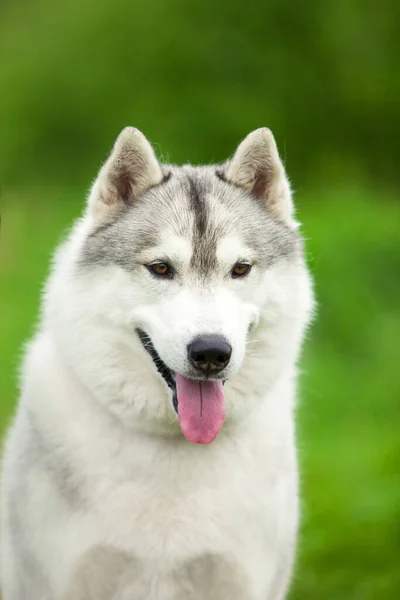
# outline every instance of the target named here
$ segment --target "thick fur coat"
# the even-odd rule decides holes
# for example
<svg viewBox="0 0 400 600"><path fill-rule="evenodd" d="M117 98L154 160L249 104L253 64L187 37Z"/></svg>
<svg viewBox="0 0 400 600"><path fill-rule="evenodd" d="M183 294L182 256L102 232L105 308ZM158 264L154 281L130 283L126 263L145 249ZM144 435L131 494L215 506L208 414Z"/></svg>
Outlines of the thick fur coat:
<svg viewBox="0 0 400 600"><path fill-rule="evenodd" d="M312 288L293 211L289 184L271 132L265 128L253 132L241 143L232 159L223 165L202 167L160 165L147 139L135 128L122 131L90 192L86 210L56 254L44 295L40 321L34 338L28 345L22 369L20 401L6 440L2 476L1 578L2 600L282 600L286 594L295 552L298 520L298 477L294 425L297 359L313 307ZM193 353L193 340L215 340L225 348L222 356ZM193 397L195 390L201 390L201 407Z"/></svg>

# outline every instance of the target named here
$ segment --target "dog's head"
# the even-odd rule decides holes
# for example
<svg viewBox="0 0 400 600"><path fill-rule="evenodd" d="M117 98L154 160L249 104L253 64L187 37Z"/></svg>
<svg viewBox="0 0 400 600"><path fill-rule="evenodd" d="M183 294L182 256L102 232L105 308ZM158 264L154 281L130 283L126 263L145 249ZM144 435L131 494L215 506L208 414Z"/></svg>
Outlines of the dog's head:
<svg viewBox="0 0 400 600"><path fill-rule="evenodd" d="M71 264L67 299L57 301L69 305L60 311L68 317L62 335L70 345L76 328L75 352L71 357L75 369L98 396L119 414L153 425L157 421L173 429L178 417L182 431L190 441L207 443L215 438L225 418L237 419L275 383L281 372L293 365L312 304L309 281L302 256L302 247L293 213L290 188L272 133L267 129L255 130L240 144L232 160L220 166L194 167L173 167L160 165L149 142L137 129L127 128L121 134L92 188L85 217L62 254L61 263ZM72 261L64 257L74 254Z"/></svg>

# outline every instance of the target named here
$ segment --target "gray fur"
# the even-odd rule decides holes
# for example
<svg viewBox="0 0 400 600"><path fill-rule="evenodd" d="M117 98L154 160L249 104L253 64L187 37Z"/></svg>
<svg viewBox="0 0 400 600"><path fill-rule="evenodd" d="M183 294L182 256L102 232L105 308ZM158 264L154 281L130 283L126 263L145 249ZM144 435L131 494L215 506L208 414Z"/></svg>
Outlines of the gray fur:
<svg viewBox="0 0 400 600"><path fill-rule="evenodd" d="M8 529L1 534L8 539L9 549L7 554L2 557L3 563L2 567L7 569L8 563L12 564L15 560L15 567L17 571L17 576L11 579L5 578L2 582L2 594L11 598L26 599L31 598L32 589L40 590L42 600L50 600L49 586L42 566L35 556L31 551L31 542L29 532L20 525L26 517L26 500L30 494L32 481L40 468L38 464L41 460L40 448L36 444L36 438L26 419L24 423L24 442L15 458L15 463L28 476L22 480L14 480L12 485L7 491L7 496L10 500L7 507Z"/></svg>
<svg viewBox="0 0 400 600"><path fill-rule="evenodd" d="M166 167L171 176L126 205L113 221L96 229L85 241L79 263L80 267L102 266L116 264L127 270L134 270L138 265L138 257L143 250L156 245L165 227L170 226L176 234L187 238L192 242L193 252L191 265L198 274L205 275L215 267L217 240L230 233L237 233L248 245L256 250L260 265L265 268L284 258L295 257L301 249L298 233L283 222L277 219L262 202L244 189L225 180L215 167L184 167ZM219 219L218 206L226 207L232 217L228 220Z"/></svg>
<svg viewBox="0 0 400 600"><path fill-rule="evenodd" d="M90 599L105 600L112 598L116 600L142 600L146 598L152 598L155 591L152 582L153 576L152 569L142 563L136 558L114 548L102 546L95 548L88 552L77 566L70 587L63 600L86 600ZM236 565L227 563L227 560L217 555L205 554L181 564L167 575L171 582L163 592L162 600L230 600L236 597L246 597L246 586ZM177 594L176 589L176 581L179 581L181 592ZM166 590L171 587L171 594Z"/></svg>
<svg viewBox="0 0 400 600"><path fill-rule="evenodd" d="M35 423L35 419L33 414L28 414L29 432L29 436L27 441L26 456L26 467L31 466L37 472L43 472L51 478L57 488L60 495L71 508L81 507L85 506L85 499L81 482L78 478L76 472L68 459L58 446L50 440L45 438Z"/></svg>
<svg viewBox="0 0 400 600"><path fill-rule="evenodd" d="M133 128L123 130L91 189L85 214L57 253L44 294L40 326L28 347L22 370L22 392L16 418L7 438L2 479L1 593L4 600L149 600L282 600L290 574L298 521L298 481L293 418L297 356L313 309L312 285L302 256L289 185L271 133L264 129L251 133L240 145L232 160L222 167L161 167L147 138ZM211 378L209 398L198 397L194 374L188 369L188 344L201 335L223 335L233 350L223 376L225 387ZM174 411L173 395L137 334L138 329L147 332L161 361L176 378L178 412ZM154 261L171 262L176 281L171 283L152 277L143 266ZM233 281L232 266L240 260L253 263L255 268L243 282Z"/></svg>

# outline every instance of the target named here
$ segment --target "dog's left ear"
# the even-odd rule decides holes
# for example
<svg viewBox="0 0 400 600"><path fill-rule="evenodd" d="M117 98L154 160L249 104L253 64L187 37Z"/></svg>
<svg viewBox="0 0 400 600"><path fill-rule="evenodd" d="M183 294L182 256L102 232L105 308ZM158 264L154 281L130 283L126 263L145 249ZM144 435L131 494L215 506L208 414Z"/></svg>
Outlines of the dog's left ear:
<svg viewBox="0 0 400 600"><path fill-rule="evenodd" d="M160 183L163 177L162 170L149 141L139 130L132 127L126 127L120 134L117 139L110 155L100 171L91 191L88 202L88 208L95 225L108 222L114 218L125 206L131 204L139 196L149 188Z"/></svg>
<svg viewBox="0 0 400 600"><path fill-rule="evenodd" d="M293 209L290 186L284 167L280 158L274 136L268 128L260 128L249 134L239 145L233 158L228 165L225 175L226 180L244 188L262 202L275 216L291 225L296 225L292 219Z"/></svg>

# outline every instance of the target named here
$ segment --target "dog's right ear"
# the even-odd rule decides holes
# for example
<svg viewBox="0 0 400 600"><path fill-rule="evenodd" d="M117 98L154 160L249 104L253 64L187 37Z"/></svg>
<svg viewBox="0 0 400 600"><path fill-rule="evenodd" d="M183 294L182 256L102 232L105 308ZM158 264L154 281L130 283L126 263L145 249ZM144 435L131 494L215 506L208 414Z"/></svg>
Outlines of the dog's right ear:
<svg viewBox="0 0 400 600"><path fill-rule="evenodd" d="M97 178L91 190L88 201L88 209L96 225L108 222L122 210L126 205L130 203L147 189L160 183L163 177L162 171L153 149L146 137L138 129L131 127L126 127L119 135L109 157L101 169Z"/></svg>

